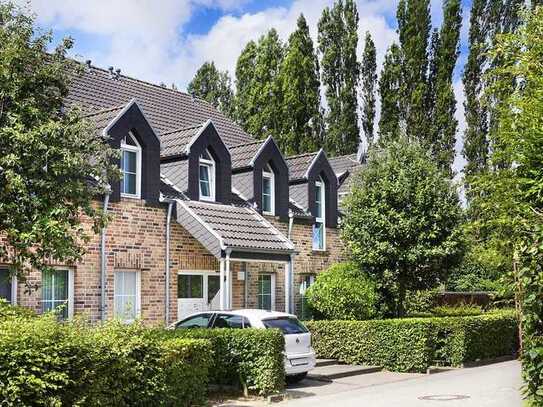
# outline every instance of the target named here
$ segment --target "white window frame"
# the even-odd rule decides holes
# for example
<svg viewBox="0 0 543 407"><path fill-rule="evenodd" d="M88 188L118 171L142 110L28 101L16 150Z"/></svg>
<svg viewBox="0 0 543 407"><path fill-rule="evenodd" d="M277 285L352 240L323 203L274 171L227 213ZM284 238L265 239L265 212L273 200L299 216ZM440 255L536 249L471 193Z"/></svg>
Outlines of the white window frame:
<svg viewBox="0 0 543 407"><path fill-rule="evenodd" d="M68 314L67 319L69 320L73 318L74 312L74 271L72 268L64 267L53 267L54 270L64 271L68 271ZM43 301L44 303L43 294L43 284L42 282L40 297L40 302L42 305L42 311L43 309ZM42 279L43 277L43 271L42 273Z"/></svg>
<svg viewBox="0 0 543 407"><path fill-rule="evenodd" d="M17 305L17 298L18 284L17 277L16 275L12 275L11 280L11 305ZM9 267L8 265L0 264L0 269L9 271Z"/></svg>
<svg viewBox="0 0 543 407"><path fill-rule="evenodd" d="M136 193L132 194L124 192L121 193L121 197L132 198L140 199L141 197L142 159L142 151L141 147L133 133L129 131L129 135L137 146L126 144L126 138L121 141L121 147L120 145L121 155L124 151L131 152L136 152ZM124 173L123 168L121 168L121 172ZM125 180L121 179L121 184Z"/></svg>
<svg viewBox="0 0 543 407"><path fill-rule="evenodd" d="M119 273L136 273L136 301L135 305L136 313L135 311L136 317L135 319L123 319L119 318L122 322L127 323L133 323L137 319L141 317L141 275L140 271L128 270L115 270L114 274ZM115 284L115 274L114 276L114 280L113 301L113 309L114 307L113 314L116 319L117 317L117 310L115 305L116 303L117 291L116 293L117 288Z"/></svg>
<svg viewBox="0 0 543 407"><path fill-rule="evenodd" d="M326 211L325 196L326 198L325 189L325 185L324 180L320 179L315 182L315 188L320 188L320 200L321 216L319 217L315 216L315 220L314 229L318 224L322 224L322 236L323 244L322 248L320 247L315 247L314 244L315 243L313 238L314 234L314 230L312 238L313 251L326 251Z"/></svg>
<svg viewBox="0 0 543 407"><path fill-rule="evenodd" d="M206 150L207 155L211 158L209 160L201 157L199 158L198 169L198 182L199 194L200 200L215 202L215 184L216 186L215 179L215 163L212 158L211 154ZM200 174L200 166L204 166L208 167L209 183L210 196L203 196L202 192Z"/></svg>
<svg viewBox="0 0 543 407"><path fill-rule="evenodd" d="M260 279L260 276L268 276L268 274L271 278L271 311L275 311L276 310L275 306L276 302L276 277L275 273L262 273L258 274L258 279ZM257 307L258 305L258 299L261 295L259 291L260 287L259 281L257 280L258 287L257 292Z"/></svg>
<svg viewBox="0 0 543 407"><path fill-rule="evenodd" d="M262 176L262 206L263 208L264 196L264 179L268 179L270 182L270 211L266 211L263 209L263 214L274 216L275 214L275 176L273 172L270 167L269 171L263 169Z"/></svg>

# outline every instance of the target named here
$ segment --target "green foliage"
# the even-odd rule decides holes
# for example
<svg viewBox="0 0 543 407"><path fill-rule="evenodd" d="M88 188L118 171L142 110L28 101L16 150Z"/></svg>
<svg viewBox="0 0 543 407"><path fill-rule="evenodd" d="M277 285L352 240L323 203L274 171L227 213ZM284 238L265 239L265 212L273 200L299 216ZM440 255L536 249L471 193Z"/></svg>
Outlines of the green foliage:
<svg viewBox="0 0 543 407"><path fill-rule="evenodd" d="M428 290L411 290L407 291L405 302L406 315L413 316L422 316L422 314L431 315L431 309L435 307L436 297L439 291L438 289L430 289Z"/></svg>
<svg viewBox="0 0 543 407"><path fill-rule="evenodd" d="M327 270L318 275L315 283L310 287L306 293L309 305L320 316L325 319L356 320L362 320L372 318L376 312L377 294L374 283L354 265L350 263L340 263L332 266Z"/></svg>
<svg viewBox="0 0 543 407"><path fill-rule="evenodd" d="M326 115L326 137L325 142L326 150L331 156L356 153L359 142L358 111L357 91L360 73L360 66L357 60L358 28L359 17L355 0L336 0L332 8L325 8L318 24L318 36L319 50L322 56L321 61L321 75L329 110Z"/></svg>
<svg viewBox="0 0 543 407"><path fill-rule="evenodd" d="M362 126L368 145L368 146L373 144L374 132L374 124L376 109L376 98L375 94L377 82L377 74L376 51L375 45L370 33L366 32L365 43L360 69L361 73L361 82L362 86L361 95L363 104L361 113Z"/></svg>
<svg viewBox="0 0 543 407"><path fill-rule="evenodd" d="M192 339L164 341L137 323L129 326L113 322L94 328L79 322L59 324L52 314L37 318L12 317L0 320L0 395L5 405L39 405L50 406L73 405L178 405L187 406L204 401L207 389L207 377L213 354L209 341Z"/></svg>
<svg viewBox="0 0 543 407"><path fill-rule="evenodd" d="M245 129L247 129L249 119L255 112L255 107L252 103L252 96L251 89L254 78L254 66L256 58L257 46L254 41L248 42L238 58L236 65L236 78L235 83L236 87L235 102L235 113L236 121Z"/></svg>
<svg viewBox="0 0 543 407"><path fill-rule="evenodd" d="M211 341L214 354L214 361L210 373L210 383L241 385L252 391L262 395L273 393L283 389L285 381L285 376L283 360L284 338L281 332L277 330L249 329L238 330L234 329L213 329L189 330L179 329L166 333L170 336L185 338L201 338Z"/></svg>
<svg viewBox="0 0 543 407"><path fill-rule="evenodd" d="M35 312L28 308L20 306L13 306L4 299L0 297L0 321L7 318L21 317L22 318L30 318L36 316Z"/></svg>
<svg viewBox="0 0 543 407"><path fill-rule="evenodd" d="M379 90L381 105L381 113L379 123L379 144L384 145L389 141L397 140L400 136L400 97L402 56L400 47L394 42L386 53L382 71L379 80Z"/></svg>
<svg viewBox="0 0 543 407"><path fill-rule="evenodd" d="M45 269L50 257L66 264L80 259L83 252L83 243L90 237L81 224L81 213L87 215L97 228L105 221L101 213L92 204L93 198L103 193L109 180L119 173L111 164L114 153L90 128L77 111L64 111L61 107L67 92L70 75L77 75L77 67L64 56L73 44L69 39L52 48L52 33L44 34L34 29L34 18L9 3L1 2L0 7L0 232L7 240L7 245L0 246L0 262L10 264L11 270L21 274L26 267ZM90 184L89 178L97 181ZM10 246L15 250L6 250Z"/></svg>
<svg viewBox="0 0 543 407"><path fill-rule="evenodd" d="M214 62L205 62L197 71L194 77L188 85L187 92L208 102L229 117L233 117L234 113L234 97L231 85L231 80L227 71L223 72L219 71L215 66Z"/></svg>
<svg viewBox="0 0 543 407"><path fill-rule="evenodd" d="M319 64L307 24L304 16L300 15L297 22L297 29L290 35L278 78L283 99L281 116L282 120L282 129L278 141L280 149L287 155L297 154L316 151L322 144L323 130L323 121L321 108L319 72Z"/></svg>
<svg viewBox="0 0 543 407"><path fill-rule="evenodd" d="M433 288L445 279L449 267L459 261L463 252L463 241L459 226L462 219L462 213L455 188L442 174L427 152L414 141L402 138L397 141L389 143L387 149L371 151L366 168L353 179L351 195L345 199L345 216L342 226L342 238L354 261L378 283L378 288L390 308L398 315L404 315L404 300L406 291Z"/></svg>
<svg viewBox="0 0 543 407"><path fill-rule="evenodd" d="M319 358L334 358L347 363L363 364L381 366L389 370L401 372L425 372L427 368L437 362L447 365L458 366L464 363L477 360L514 354L517 347L517 321L513 312L502 312L472 317L423 318L359 321L313 321L305 323L312 334L313 346Z"/></svg>
<svg viewBox="0 0 543 407"><path fill-rule="evenodd" d="M431 309L432 314L438 317L459 316L471 316L480 315L484 312L481 306L470 304L462 304L464 305L448 306L438 306Z"/></svg>

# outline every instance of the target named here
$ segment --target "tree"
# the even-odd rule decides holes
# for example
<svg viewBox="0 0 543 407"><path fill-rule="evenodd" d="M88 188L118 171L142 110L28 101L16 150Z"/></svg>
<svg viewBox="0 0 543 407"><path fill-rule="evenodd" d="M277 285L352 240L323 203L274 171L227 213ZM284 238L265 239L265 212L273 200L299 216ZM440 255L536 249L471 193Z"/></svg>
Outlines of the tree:
<svg viewBox="0 0 543 407"><path fill-rule="evenodd" d="M254 61L254 70L248 91L250 96L250 106L252 113L247 120L247 131L258 139L262 139L271 135L276 139L280 139L281 123L282 125L281 107L283 101L278 79L280 66L282 62L284 51L282 44L275 29L271 29L268 33L260 38L256 50Z"/></svg>
<svg viewBox="0 0 543 407"><path fill-rule="evenodd" d="M431 22L429 0L400 0L397 11L398 29L399 38L403 61L402 66L402 78L400 92L400 111L401 119L405 122L407 136L421 139L428 133L429 123L425 100L427 93L428 45L430 37Z"/></svg>
<svg viewBox="0 0 543 407"><path fill-rule="evenodd" d="M356 152L359 144L358 110L357 91L360 74L360 68L356 54L358 39L357 31L359 18L356 3L352 0L336 0L332 8L325 8L318 24L318 36L319 50L321 54L322 82L325 88L325 93L328 109L325 119L326 123L326 138L325 143L328 154L333 155L350 154Z"/></svg>
<svg viewBox="0 0 543 407"><path fill-rule="evenodd" d="M252 86L254 79L254 67L256 59L257 46L254 41L250 41L245 47L238 58L236 65L236 78L235 82L236 86L235 103L235 113L236 121L247 131L249 119L255 112L255 108L252 102Z"/></svg>
<svg viewBox="0 0 543 407"><path fill-rule="evenodd" d="M67 92L70 75L77 74L77 66L65 57L72 44L71 39L64 40L48 53L53 38L51 33L44 34L34 28L34 19L22 10L10 4L1 3L0 8L0 234L5 240L5 244L0 246L0 262L10 264L11 271L24 278L24 272L31 267L40 270L47 269L50 257L62 262L76 262L83 253L82 242L89 238L88 232L82 223L82 215L86 215L97 230L105 221L101 211L92 204L94 197L105 192L108 179L118 174L110 164L115 153L92 131L77 111L66 111L61 107Z"/></svg>
<svg viewBox="0 0 543 407"><path fill-rule="evenodd" d="M454 160L457 125L457 121L455 117L456 107L456 100L453 87L453 73L459 53L459 47L460 29L462 20L460 0L446 0L444 4L444 17L439 36L431 42L437 41L437 46L432 63L435 67L435 87L431 86L434 102L431 107L431 128L429 140L430 149L440 168L448 174L452 173L451 166Z"/></svg>
<svg viewBox="0 0 543 407"><path fill-rule="evenodd" d="M512 265L517 307L521 313L522 347L521 351L526 393L533 405L541 405L543 401L543 382L542 378L543 354L543 328L541 324L543 317L543 303L541 299L543 288L543 170L542 162L543 150L543 67L543 8L539 7L524 14L524 23L516 32L498 35L488 57L501 63L491 67L486 77L484 98L496 121L495 131L489 132L489 140L493 148L490 165L494 170L478 174L472 180L472 187L475 191L473 203L479 210L479 216L475 221L493 232L495 239L512 248Z"/></svg>
<svg viewBox="0 0 543 407"><path fill-rule="evenodd" d="M354 261L374 278L389 308L399 317L405 314L404 302L407 290L429 289L445 280L448 270L459 261L463 252L463 242L459 226L462 218L462 213L456 189L442 173L426 149L417 142L402 136L398 140L389 142L385 149L370 150L367 167L353 179L351 195L345 200L345 216L342 229L342 239Z"/></svg>
<svg viewBox="0 0 543 407"><path fill-rule="evenodd" d="M390 141L397 140L400 135L400 95L402 58L401 51L398 45L393 43L388 50L384 62L383 67L379 81L379 91L381 106L381 113L379 123L379 143L383 145Z"/></svg>
<svg viewBox="0 0 543 407"><path fill-rule="evenodd" d="M187 92L208 102L229 117L233 117L234 110L233 93L231 86L231 80L227 71L221 72L216 68L214 62L205 62L197 71L194 77L187 87Z"/></svg>
<svg viewBox="0 0 543 407"><path fill-rule="evenodd" d="M287 155L316 151L322 144L323 125L321 109L319 71L319 65L307 24L304 16L300 15L297 22L297 29L291 34L279 74L279 84L283 100L281 116L281 132L278 140L280 149Z"/></svg>
<svg viewBox="0 0 543 407"><path fill-rule="evenodd" d="M377 82L377 74L376 51L375 45L369 32L366 32L365 45L361 65L362 99L363 103L362 110L362 126L368 145L369 146L373 144L374 134L374 125L376 105L376 98L375 93Z"/></svg>

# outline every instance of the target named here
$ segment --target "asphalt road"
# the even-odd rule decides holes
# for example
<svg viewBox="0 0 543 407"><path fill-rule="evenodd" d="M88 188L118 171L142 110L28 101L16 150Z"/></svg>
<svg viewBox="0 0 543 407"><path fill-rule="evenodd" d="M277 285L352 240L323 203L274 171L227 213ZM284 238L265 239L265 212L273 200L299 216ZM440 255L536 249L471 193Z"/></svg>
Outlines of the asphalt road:
<svg viewBox="0 0 543 407"><path fill-rule="evenodd" d="M520 362L511 361L496 364L473 368L460 369L429 375L401 375L389 373L379 373L372 375L354 377L347 381L341 379L327 384L306 381L296 388L288 390L292 399L279 403L278 406L299 407L303 406L318 407L322 406L359 407L391 407L395 406L408 407L458 406L475 407L514 407L523 405L519 389L521 385Z"/></svg>

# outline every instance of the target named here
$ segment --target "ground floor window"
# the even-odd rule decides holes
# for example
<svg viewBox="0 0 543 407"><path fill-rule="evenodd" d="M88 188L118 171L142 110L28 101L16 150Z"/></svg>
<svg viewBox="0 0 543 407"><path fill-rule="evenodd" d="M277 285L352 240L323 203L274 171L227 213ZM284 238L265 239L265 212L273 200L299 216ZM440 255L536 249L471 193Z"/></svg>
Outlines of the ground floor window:
<svg viewBox="0 0 543 407"><path fill-rule="evenodd" d="M120 271L115 272L114 283L114 313L115 317L120 319L125 322L132 322L140 316L140 273L133 271Z"/></svg>
<svg viewBox="0 0 543 407"><path fill-rule="evenodd" d="M303 320L311 319L312 316L307 301L306 293L310 286L314 284L316 275L311 274L303 275L299 290L300 296L300 300L299 305L297 308L297 313L299 318Z"/></svg>
<svg viewBox="0 0 543 407"><path fill-rule="evenodd" d="M258 278L258 308L270 311L275 309L275 274L260 274Z"/></svg>
<svg viewBox="0 0 543 407"><path fill-rule="evenodd" d="M55 269L53 270L47 270L42 272L42 285L41 289L42 299L42 311L45 312L53 311L58 312L59 318L66 319L72 316L73 312L73 275L71 270L63 269Z"/></svg>
<svg viewBox="0 0 543 407"><path fill-rule="evenodd" d="M12 278L8 269L0 269L0 299L3 299L10 303L12 302Z"/></svg>

